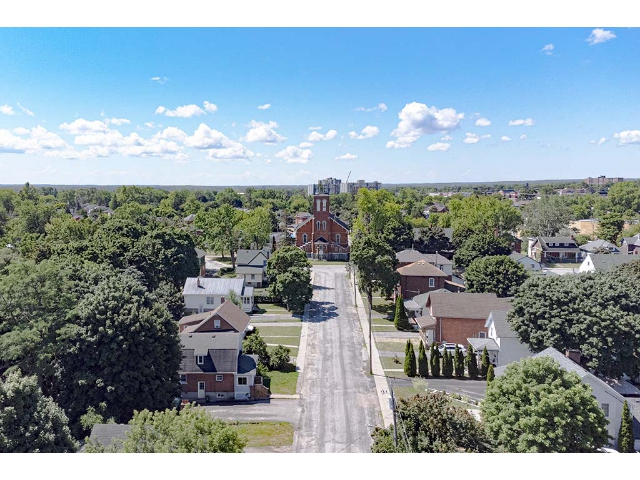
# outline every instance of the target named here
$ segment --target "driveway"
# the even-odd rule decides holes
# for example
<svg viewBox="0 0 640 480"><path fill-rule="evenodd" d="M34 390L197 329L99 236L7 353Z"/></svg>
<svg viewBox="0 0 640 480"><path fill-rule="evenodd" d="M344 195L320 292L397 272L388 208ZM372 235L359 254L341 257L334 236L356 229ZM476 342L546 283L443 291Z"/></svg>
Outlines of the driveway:
<svg viewBox="0 0 640 480"><path fill-rule="evenodd" d="M298 400L282 399L272 399L267 402L265 401L252 403L242 402L227 402L211 405L203 406L214 417L229 421L261 421L290 422L296 429L300 416L301 408Z"/></svg>
<svg viewBox="0 0 640 480"><path fill-rule="evenodd" d="M381 415L373 378L367 375L367 354L362 333L348 284L345 267L333 265L313 266L314 278L313 298L309 309L308 320L309 324L305 366L298 383L300 397L301 415L294 437L293 452L370 452L372 442L370 435L375 425L381 424Z"/></svg>

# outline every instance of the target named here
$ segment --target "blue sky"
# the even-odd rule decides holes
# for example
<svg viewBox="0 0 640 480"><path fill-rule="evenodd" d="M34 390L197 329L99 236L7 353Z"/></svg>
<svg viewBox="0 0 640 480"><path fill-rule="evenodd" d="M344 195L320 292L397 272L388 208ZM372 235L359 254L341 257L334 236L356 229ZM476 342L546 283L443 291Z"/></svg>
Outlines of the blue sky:
<svg viewBox="0 0 640 480"><path fill-rule="evenodd" d="M561 28L223 28L0 29L0 183L214 185L307 184L328 176L379 181L389 183L525 180L598 176L640 177L640 87L640 66L636 60L640 30L631 28L577 27Z"/></svg>

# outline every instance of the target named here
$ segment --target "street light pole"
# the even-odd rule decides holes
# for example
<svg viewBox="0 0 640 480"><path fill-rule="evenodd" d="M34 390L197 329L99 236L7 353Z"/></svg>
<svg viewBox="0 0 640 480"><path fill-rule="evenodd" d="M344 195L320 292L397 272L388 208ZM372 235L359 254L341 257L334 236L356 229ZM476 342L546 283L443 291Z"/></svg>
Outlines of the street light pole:
<svg viewBox="0 0 640 480"><path fill-rule="evenodd" d="M369 362L370 372L371 376L373 374L372 369L372 324L371 301L369 303L369 310L368 314L369 320ZM372 299L368 298L368 301ZM368 297L371 297L369 294Z"/></svg>
<svg viewBox="0 0 640 480"><path fill-rule="evenodd" d="M394 445L397 450L398 442L397 433L396 412L396 406L394 394L392 385L390 385L391 402L391 406L393 414L394 432Z"/></svg>

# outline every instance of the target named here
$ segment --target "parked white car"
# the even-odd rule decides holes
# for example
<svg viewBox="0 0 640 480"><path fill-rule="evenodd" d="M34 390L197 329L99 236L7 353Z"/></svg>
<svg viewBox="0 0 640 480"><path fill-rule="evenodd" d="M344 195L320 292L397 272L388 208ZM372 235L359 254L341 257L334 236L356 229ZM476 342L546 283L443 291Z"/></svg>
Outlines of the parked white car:
<svg viewBox="0 0 640 480"><path fill-rule="evenodd" d="M455 349L456 345L455 343L446 342L439 345L438 348L440 355L444 355L445 350L449 352L449 354L453 355L455 353ZM461 350L464 356L466 356L466 349L463 345L459 344L457 344L459 349Z"/></svg>

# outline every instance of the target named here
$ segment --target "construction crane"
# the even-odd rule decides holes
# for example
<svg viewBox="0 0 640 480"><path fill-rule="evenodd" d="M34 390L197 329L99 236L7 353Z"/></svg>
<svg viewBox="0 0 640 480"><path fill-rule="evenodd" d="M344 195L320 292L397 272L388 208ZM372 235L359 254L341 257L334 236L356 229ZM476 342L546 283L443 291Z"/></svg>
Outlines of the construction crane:
<svg viewBox="0 0 640 480"><path fill-rule="evenodd" d="M350 177L351 171L350 171L345 182L346 183L348 183L349 177Z"/></svg>

